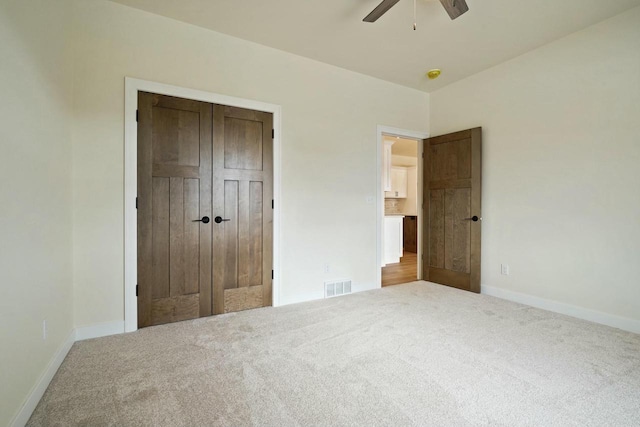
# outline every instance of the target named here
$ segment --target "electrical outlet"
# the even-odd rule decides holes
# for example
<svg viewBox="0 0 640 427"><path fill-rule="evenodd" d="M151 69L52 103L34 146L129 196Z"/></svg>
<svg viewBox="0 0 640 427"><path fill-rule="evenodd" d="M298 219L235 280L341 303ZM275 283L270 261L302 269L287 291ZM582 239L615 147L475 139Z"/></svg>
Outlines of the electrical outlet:
<svg viewBox="0 0 640 427"><path fill-rule="evenodd" d="M45 340L47 339L47 321L45 320L43 320L42 327L42 339Z"/></svg>
<svg viewBox="0 0 640 427"><path fill-rule="evenodd" d="M501 274L504 275L508 275L510 274L509 265L507 264L501 264Z"/></svg>
<svg viewBox="0 0 640 427"><path fill-rule="evenodd" d="M367 196L366 199L366 203L369 204L373 204L374 202L374 198L371 196Z"/></svg>
<svg viewBox="0 0 640 427"><path fill-rule="evenodd" d="M330 273L330 265L327 263L325 263L324 266L324 273Z"/></svg>

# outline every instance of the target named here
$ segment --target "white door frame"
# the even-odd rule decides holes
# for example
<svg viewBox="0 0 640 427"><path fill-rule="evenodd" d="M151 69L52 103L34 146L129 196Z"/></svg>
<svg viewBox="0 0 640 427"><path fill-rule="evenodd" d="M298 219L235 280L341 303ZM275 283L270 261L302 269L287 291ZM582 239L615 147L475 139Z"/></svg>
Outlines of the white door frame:
<svg viewBox="0 0 640 427"><path fill-rule="evenodd" d="M376 274L378 287L382 286L382 271L381 271L383 251L383 229L384 207L384 189L382 183L383 162L382 155L383 136L390 136L404 138L421 140L429 137L429 133L420 131L414 131L381 125L377 125L377 175L376 179L377 191L377 210L376 233ZM422 279L422 208L423 186L423 166L422 162L423 144L418 143L418 160L417 164L418 180L417 190L418 194L417 201L417 210L418 218L417 231L418 235L417 244L418 255L417 274L418 279Z"/></svg>
<svg viewBox="0 0 640 427"><path fill-rule="evenodd" d="M197 90L126 77L125 82L125 133L124 174L124 241L125 245L124 274L124 302L125 332L132 332L138 329L136 288L137 280L137 213L136 209L137 183L137 128L136 115L138 100L138 92L141 91L248 109L272 113L275 134L273 142L273 180L274 202L273 233L273 260L274 276L272 290L273 306L279 306L280 286L280 210L281 188L281 106Z"/></svg>

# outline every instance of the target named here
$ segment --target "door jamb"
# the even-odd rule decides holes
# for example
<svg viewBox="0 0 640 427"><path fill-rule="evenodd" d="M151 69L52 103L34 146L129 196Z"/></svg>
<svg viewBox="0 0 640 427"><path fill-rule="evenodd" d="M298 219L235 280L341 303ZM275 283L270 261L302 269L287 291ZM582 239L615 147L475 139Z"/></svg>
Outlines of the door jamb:
<svg viewBox="0 0 640 427"><path fill-rule="evenodd" d="M418 227L417 232L418 236L417 243L418 256L417 275L419 281L422 277L422 221L423 215L422 208L423 186L423 164L422 159L423 145L421 140L429 138L429 132L407 130L378 124L376 132L377 149L376 150L377 156L376 193L377 195L376 212L376 282L378 287L382 287L382 273L381 269L382 265L383 241L384 193L382 182L383 163L382 158L382 148L384 136L391 136L418 140L418 156L417 169L418 173L417 200Z"/></svg>
<svg viewBox="0 0 640 427"><path fill-rule="evenodd" d="M137 280L137 216L136 207L137 185L137 126L136 115L138 100L138 91L142 91L217 104L225 105L266 112L273 114L273 126L275 134L273 141L273 183L274 205L273 230L273 262L274 276L272 286L272 306L279 306L281 261L280 248L281 154L281 106L262 102L154 82L125 77L125 99L124 172L124 307L125 332L132 332L138 329L136 288Z"/></svg>

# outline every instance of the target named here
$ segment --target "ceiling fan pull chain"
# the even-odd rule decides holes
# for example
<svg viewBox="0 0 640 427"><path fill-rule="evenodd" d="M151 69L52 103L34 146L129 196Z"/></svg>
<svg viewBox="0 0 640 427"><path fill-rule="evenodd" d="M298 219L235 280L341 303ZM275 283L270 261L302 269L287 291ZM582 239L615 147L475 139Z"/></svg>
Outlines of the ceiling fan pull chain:
<svg viewBox="0 0 640 427"><path fill-rule="evenodd" d="M414 18L413 29L415 32L417 25L416 20L417 22L416 13L416 0L414 0Z"/></svg>

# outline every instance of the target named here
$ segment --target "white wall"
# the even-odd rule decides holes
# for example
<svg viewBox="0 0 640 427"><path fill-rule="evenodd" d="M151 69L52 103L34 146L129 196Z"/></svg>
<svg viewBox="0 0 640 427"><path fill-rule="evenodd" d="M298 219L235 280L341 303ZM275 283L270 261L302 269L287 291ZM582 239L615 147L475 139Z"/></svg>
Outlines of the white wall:
<svg viewBox="0 0 640 427"><path fill-rule="evenodd" d="M282 272L281 304L322 297L324 279L352 278L355 291L374 287L376 278L376 205L366 203L366 196L376 196L376 128L378 124L422 131L428 129L428 95L338 68L105 1L77 0L75 14L75 123L73 136L74 164L74 281L76 301L75 318L77 326L123 320L123 163L124 77L128 76L282 105ZM324 275L323 266L327 262L332 272Z"/></svg>
<svg viewBox="0 0 640 427"><path fill-rule="evenodd" d="M414 156L413 156L392 155L392 166L402 166L404 167L417 166L418 157Z"/></svg>
<svg viewBox="0 0 640 427"><path fill-rule="evenodd" d="M32 0L28 2L17 0L2 0L0 4L0 90L2 101L0 105L0 182L0 283L2 290L0 307L0 426L9 425L59 349L67 344L73 329L71 247L72 226L71 193L71 143L70 130L71 64L66 39L70 9L67 1ZM48 322L48 338L42 339L42 320Z"/></svg>
<svg viewBox="0 0 640 427"><path fill-rule="evenodd" d="M435 92L431 94L431 135L437 135L477 126L483 126L483 170L482 285L530 295L630 319L640 320L640 7L622 14ZM512 269L509 276L500 275L500 263L508 263Z"/></svg>

